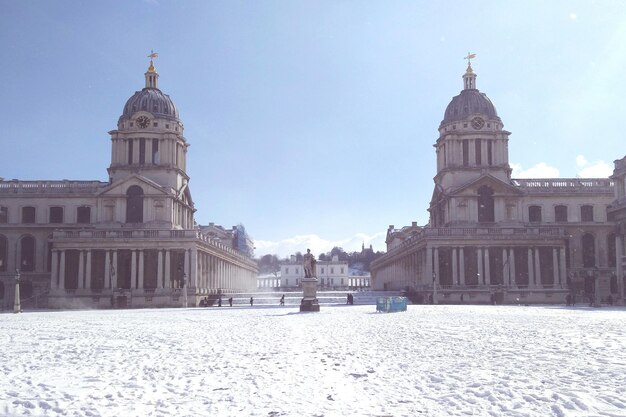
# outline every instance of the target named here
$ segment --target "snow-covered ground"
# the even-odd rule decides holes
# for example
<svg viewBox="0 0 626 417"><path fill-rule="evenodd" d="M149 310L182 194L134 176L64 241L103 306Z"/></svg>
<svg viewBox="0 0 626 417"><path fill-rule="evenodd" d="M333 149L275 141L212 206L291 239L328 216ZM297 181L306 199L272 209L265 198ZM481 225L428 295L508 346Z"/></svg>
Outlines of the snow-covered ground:
<svg viewBox="0 0 626 417"><path fill-rule="evenodd" d="M626 310L620 308L485 306L410 306L406 313L376 314L374 306L322 306L322 312L301 314L293 307L278 307L49 312L0 315L0 415L71 416L513 416L626 416Z"/></svg>

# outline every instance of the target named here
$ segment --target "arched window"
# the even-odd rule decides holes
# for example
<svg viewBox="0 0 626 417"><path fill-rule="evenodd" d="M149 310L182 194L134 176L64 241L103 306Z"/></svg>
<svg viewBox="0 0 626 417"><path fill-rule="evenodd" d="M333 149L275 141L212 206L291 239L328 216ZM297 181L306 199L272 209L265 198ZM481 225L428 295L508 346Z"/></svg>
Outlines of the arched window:
<svg viewBox="0 0 626 417"><path fill-rule="evenodd" d="M19 269L22 271L35 271L35 241L33 237L29 236L26 236L21 239L20 244L20 264Z"/></svg>
<svg viewBox="0 0 626 417"><path fill-rule="evenodd" d="M7 224L8 222L8 208L3 206L0 206L0 224Z"/></svg>
<svg viewBox="0 0 626 417"><path fill-rule="evenodd" d="M7 268L7 253L8 245L6 236L0 235L0 272L6 272Z"/></svg>
<svg viewBox="0 0 626 417"><path fill-rule="evenodd" d="M529 222L536 222L538 223L542 221L542 211L540 206L529 206Z"/></svg>
<svg viewBox="0 0 626 417"><path fill-rule="evenodd" d="M493 190L487 186L481 186L478 190L478 222L495 222Z"/></svg>
<svg viewBox="0 0 626 417"><path fill-rule="evenodd" d="M127 191L126 223L143 223L143 191L140 186L132 185Z"/></svg>
<svg viewBox="0 0 626 417"><path fill-rule="evenodd" d="M555 207L555 222L567 222L568 220L567 206L562 205L558 205L556 206Z"/></svg>
<svg viewBox="0 0 626 417"><path fill-rule="evenodd" d="M582 240L582 245L583 267L588 268L596 266L595 251L595 239L593 235L587 233L583 235Z"/></svg>

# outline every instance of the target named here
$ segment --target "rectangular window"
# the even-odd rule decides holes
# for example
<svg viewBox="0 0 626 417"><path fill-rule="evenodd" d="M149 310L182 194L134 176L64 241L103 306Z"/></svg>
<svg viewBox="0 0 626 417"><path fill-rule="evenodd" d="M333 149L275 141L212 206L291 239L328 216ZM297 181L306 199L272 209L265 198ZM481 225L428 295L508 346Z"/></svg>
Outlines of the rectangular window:
<svg viewBox="0 0 626 417"><path fill-rule="evenodd" d="M330 273L333 274L334 274L334 268L331 268Z"/></svg>
<svg viewBox="0 0 626 417"><path fill-rule="evenodd" d="M476 139L475 142L475 153L476 165L482 165L482 156L481 141L480 139Z"/></svg>
<svg viewBox="0 0 626 417"><path fill-rule="evenodd" d="M321 270L321 274L324 274L324 269L322 266Z"/></svg>
<svg viewBox="0 0 626 417"><path fill-rule="evenodd" d="M33 207L23 207L22 210L22 223L29 224L34 224L35 222L35 208Z"/></svg>
<svg viewBox="0 0 626 417"><path fill-rule="evenodd" d="M299 268L296 268L295 273L295 274L299 274Z"/></svg>
<svg viewBox="0 0 626 417"><path fill-rule="evenodd" d="M581 221L586 222L593 222L594 220L593 210L593 206L589 205L584 205L582 206L581 207Z"/></svg>
<svg viewBox="0 0 626 417"><path fill-rule="evenodd" d="M132 165L133 163L133 142L132 140L128 140L128 165Z"/></svg>
<svg viewBox="0 0 626 417"><path fill-rule="evenodd" d="M469 144L468 140L464 140L462 143L462 158L463 166L468 166L469 164Z"/></svg>
<svg viewBox="0 0 626 417"><path fill-rule="evenodd" d="M158 164L160 163L159 150L159 143L158 139L153 139L152 142L152 163L154 164Z"/></svg>
<svg viewBox="0 0 626 417"><path fill-rule="evenodd" d="M488 165L491 166L493 165L492 144L492 142L488 141L490 142L487 142L487 151L488 161Z"/></svg>
<svg viewBox="0 0 626 417"><path fill-rule="evenodd" d="M288 274L289 272L289 268L287 267L285 267L285 274Z"/></svg>
<svg viewBox="0 0 626 417"><path fill-rule="evenodd" d="M144 138L140 138L139 145L139 163L141 164L145 164L145 140Z"/></svg>
<svg viewBox="0 0 626 417"><path fill-rule="evenodd" d="M0 224L7 224L8 222L8 208L6 207L0 207Z"/></svg>
<svg viewBox="0 0 626 417"><path fill-rule="evenodd" d="M285 286L288 286L289 284L289 280L287 279L285 279Z"/></svg>
<svg viewBox="0 0 626 417"><path fill-rule="evenodd" d="M563 205L557 205L559 206L555 206L555 221L558 222L566 222L568 221L567 212L567 207Z"/></svg>
<svg viewBox="0 0 626 417"><path fill-rule="evenodd" d="M90 207L82 206L84 207L78 207L77 210L77 223L82 224L87 224L91 222L90 215Z"/></svg>
<svg viewBox="0 0 626 417"><path fill-rule="evenodd" d="M299 284L299 279L296 279L296 286L300 285Z"/></svg>
<svg viewBox="0 0 626 417"><path fill-rule="evenodd" d="M50 207L49 212L49 223L63 223L63 208L61 207Z"/></svg>
<svg viewBox="0 0 626 417"><path fill-rule="evenodd" d="M344 269L345 268L341 267L340 272L342 274L344 274Z"/></svg>
<svg viewBox="0 0 626 417"><path fill-rule="evenodd" d="M537 223L542 221L542 217L541 208L540 206L529 206L529 222L537 222Z"/></svg>

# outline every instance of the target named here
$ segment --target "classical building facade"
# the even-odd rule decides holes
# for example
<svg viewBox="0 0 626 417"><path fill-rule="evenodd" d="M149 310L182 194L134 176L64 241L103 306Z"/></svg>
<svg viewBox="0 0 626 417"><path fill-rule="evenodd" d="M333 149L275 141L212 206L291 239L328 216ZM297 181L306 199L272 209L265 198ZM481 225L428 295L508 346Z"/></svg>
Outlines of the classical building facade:
<svg viewBox="0 0 626 417"><path fill-rule="evenodd" d="M567 294L589 295L606 300L623 299L624 285L622 270L626 208L624 182L626 171L624 160L617 161L614 175L609 179L556 178L552 179L512 179L508 151L509 134L490 99L476 88L476 75L469 64L463 78L464 88L448 105L439 128L439 137L435 144L437 167L429 210L430 218L428 225L421 227L415 224L401 228L389 227L387 234L387 253L372 264L372 284L374 289L410 289L435 302L486 302L563 303Z"/></svg>
<svg viewBox="0 0 626 417"><path fill-rule="evenodd" d="M210 294L253 289L256 285L257 266L249 257L233 249L228 231L214 225L199 228L194 221L195 209L189 186L186 159L189 145L183 134L183 125L173 101L158 88L158 74L151 60L145 76L145 87L128 99L115 129L111 131L111 163L108 169L109 181L0 181L0 298L5 306L13 303L15 270L20 270L23 305L56 308L88 308L198 305L200 299Z"/></svg>
<svg viewBox="0 0 626 417"><path fill-rule="evenodd" d="M340 261L336 255L329 261L316 260L316 276L318 280L318 289L324 289L343 290L349 288L350 284L348 263ZM301 281L304 276L304 271L302 266L302 262L298 262L295 255L292 255L289 262L280 263L280 288L286 290L295 290L301 287Z"/></svg>

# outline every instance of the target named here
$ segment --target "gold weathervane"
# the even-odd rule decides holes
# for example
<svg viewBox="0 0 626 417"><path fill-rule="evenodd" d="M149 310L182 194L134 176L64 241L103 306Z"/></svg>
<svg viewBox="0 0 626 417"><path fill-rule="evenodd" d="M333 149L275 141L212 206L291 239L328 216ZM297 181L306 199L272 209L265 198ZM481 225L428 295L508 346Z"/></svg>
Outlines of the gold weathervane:
<svg viewBox="0 0 626 417"><path fill-rule="evenodd" d="M156 72L156 70L153 64L153 59L158 57L158 53L157 53L152 50L151 49L151 54L147 56L150 58L150 65L148 69L148 72Z"/></svg>
<svg viewBox="0 0 626 417"><path fill-rule="evenodd" d="M471 65L471 59L475 58L476 56L476 54L471 54L469 51L467 56L462 59L464 59L468 60L468 65Z"/></svg>

